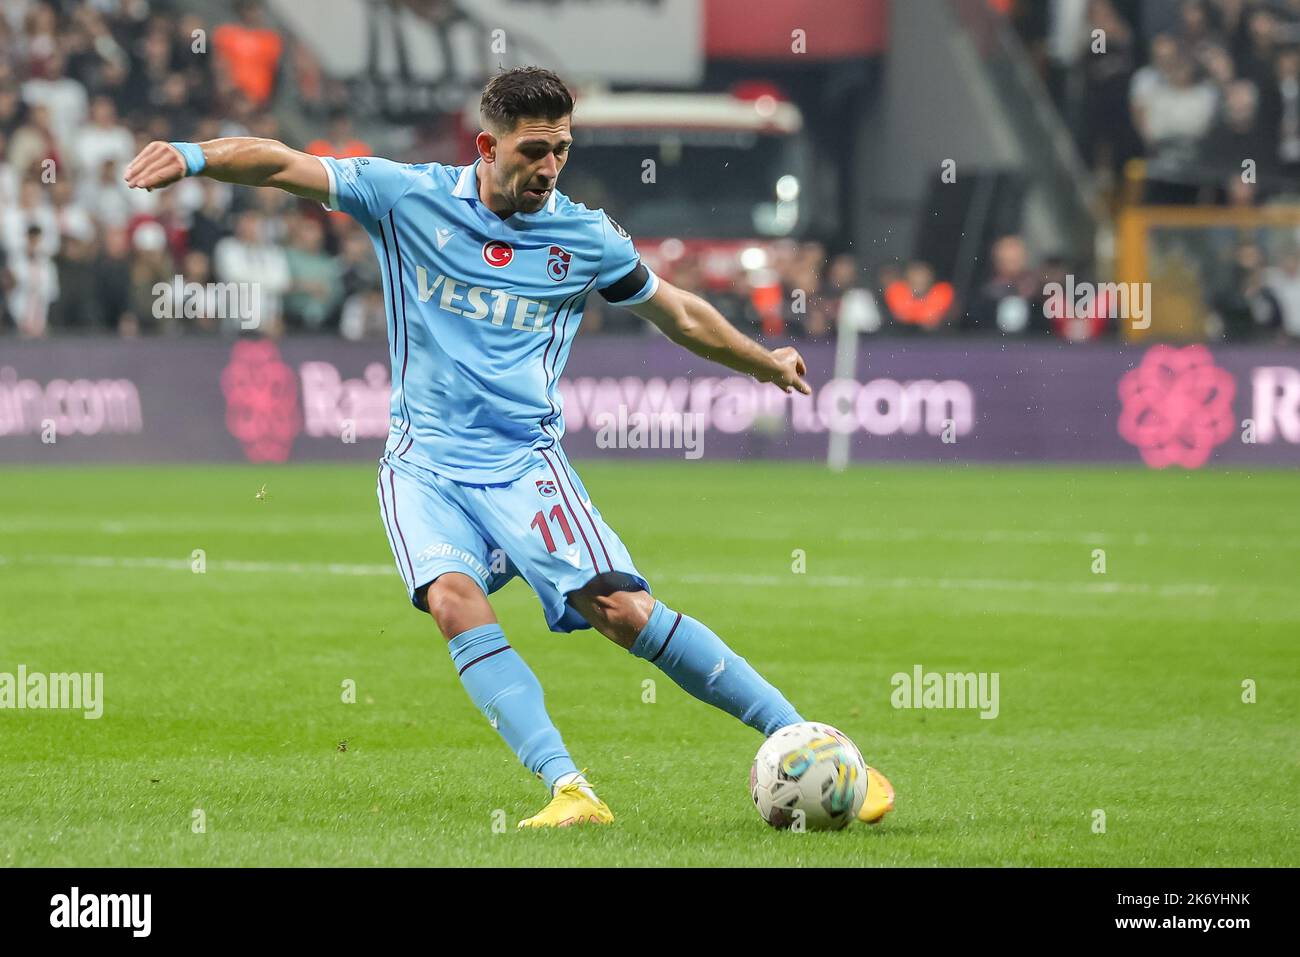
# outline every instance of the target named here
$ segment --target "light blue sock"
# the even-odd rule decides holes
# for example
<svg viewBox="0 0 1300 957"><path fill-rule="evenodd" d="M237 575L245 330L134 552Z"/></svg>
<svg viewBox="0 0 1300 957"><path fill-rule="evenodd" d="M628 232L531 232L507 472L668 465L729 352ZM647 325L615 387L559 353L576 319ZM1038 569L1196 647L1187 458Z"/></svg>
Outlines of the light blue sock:
<svg viewBox="0 0 1300 957"><path fill-rule="evenodd" d="M803 720L787 700L706 626L694 619L671 610L657 600L648 622L630 649L631 653L654 664L692 696L727 712L766 736L783 727Z"/></svg>
<svg viewBox="0 0 1300 957"><path fill-rule="evenodd" d="M532 671L507 641L499 624L489 624L465 631L451 639L448 648L462 684L474 703L493 725L529 771L542 777L550 790L559 776L578 771L545 709L543 689Z"/></svg>

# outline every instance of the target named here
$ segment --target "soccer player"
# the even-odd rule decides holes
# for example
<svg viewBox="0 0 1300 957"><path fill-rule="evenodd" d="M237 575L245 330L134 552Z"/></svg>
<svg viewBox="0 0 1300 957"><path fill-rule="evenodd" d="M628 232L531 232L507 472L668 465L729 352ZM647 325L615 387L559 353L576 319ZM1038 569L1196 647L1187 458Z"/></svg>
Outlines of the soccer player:
<svg viewBox="0 0 1300 957"><path fill-rule="evenodd" d="M605 213L571 201L557 190L557 178L569 158L573 101L562 81L551 71L522 67L495 75L482 93L477 162L459 169L435 163L402 164L379 158L319 158L266 139L231 137L200 143L150 143L130 164L124 177L130 187L155 189L198 174L229 183L279 188L355 217L371 236L380 263L387 305L392 383L390 434L378 470L379 511L399 570L415 608L430 614L447 641L452 662L468 695L529 770L546 782L552 800L521 828L612 822L613 815L575 764L546 710L540 683L504 634L487 597L517 574L539 595L550 630L563 633L592 626L625 650L656 665L688 693L731 714L766 736L802 718L793 706L707 626L655 599L620 539L602 518L560 445L564 424L558 383L590 294L627 307L690 351L785 390L809 394L802 357L791 347L769 350L737 331L709 303L660 279L642 263L627 233ZM893 804L889 783L872 771L862 818L877 821Z"/></svg>

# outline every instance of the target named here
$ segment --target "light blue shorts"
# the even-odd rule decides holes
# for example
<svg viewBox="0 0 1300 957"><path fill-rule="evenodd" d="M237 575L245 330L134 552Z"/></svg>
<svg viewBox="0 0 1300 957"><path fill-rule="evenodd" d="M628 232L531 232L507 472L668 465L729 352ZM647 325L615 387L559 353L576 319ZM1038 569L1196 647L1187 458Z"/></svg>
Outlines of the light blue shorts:
<svg viewBox="0 0 1300 957"><path fill-rule="evenodd" d="M386 455L380 462L377 488L386 534L413 605L426 612L425 591L429 584L446 572L462 572L477 582L486 594L491 594L519 574L539 597L549 629L560 633L591 627L567 601L569 593L579 590L599 575L621 588L650 590L617 534L606 524L559 447L536 451L537 466L513 483L487 486L460 484L425 469Z"/></svg>

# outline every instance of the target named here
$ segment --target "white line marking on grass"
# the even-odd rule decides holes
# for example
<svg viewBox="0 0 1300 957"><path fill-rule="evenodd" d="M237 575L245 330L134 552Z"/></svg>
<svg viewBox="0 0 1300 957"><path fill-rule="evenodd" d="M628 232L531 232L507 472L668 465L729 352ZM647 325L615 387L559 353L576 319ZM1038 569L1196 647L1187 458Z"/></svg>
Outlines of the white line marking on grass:
<svg viewBox="0 0 1300 957"><path fill-rule="evenodd" d="M834 533L834 539L845 542L925 543L929 542L986 545L1053 545L1118 546L1263 550L1300 550L1300 533L1279 529L1278 534L1253 536L1221 535L1216 532L1166 534L1140 531L1120 533L1074 531L1070 530L1050 531L997 529L941 530L915 527L842 529ZM715 533L715 537L725 540L787 541L793 537L793 532L750 529Z"/></svg>
<svg viewBox="0 0 1300 957"><path fill-rule="evenodd" d="M1176 547L1199 547L1229 549L1300 549L1300 534L1259 535L1255 536L1222 535L1215 531L1167 534L1145 531L1119 533L1074 531L1070 530L1051 531L1004 529L939 530L931 528L903 528L844 529L835 536L842 541L907 542L942 542L962 544L1079 545L1095 546Z"/></svg>
<svg viewBox="0 0 1300 957"><path fill-rule="evenodd" d="M845 542L938 543L972 544L1117 546L1262 550L1300 550L1300 531L1280 526L1270 535L1222 534L1212 528L1199 532L1099 531L1011 529L939 529L928 527L848 528L833 533L836 540ZM305 517L259 520L198 521L145 518L118 520L30 517L0 519L0 532L63 532L85 534L123 535L174 532L237 532L250 535L334 534L373 530L374 520ZM722 539L742 541L783 541L791 538L791 532L735 529L716 536Z"/></svg>
<svg viewBox="0 0 1300 957"><path fill-rule="evenodd" d="M312 533L334 533L373 530L378 523L373 519L310 518L236 519L217 521L196 521L183 516L175 519L137 518L110 520L76 518L19 517L0 519L0 533L47 532L118 535L178 532L200 533L209 532L236 532L252 535L278 535Z"/></svg>
<svg viewBox="0 0 1300 957"><path fill-rule="evenodd" d="M1138 596L1165 598L1213 598L1225 593L1295 592L1292 586L1192 583L1070 582L1014 579L840 576L836 575L687 574L651 575L653 581L691 585L849 588L861 590L920 590ZM395 576L396 568L388 564L226 560L214 559L207 562L208 573L219 572L262 574L308 574L350 576ZM30 564L95 568L191 571L191 562L188 558L57 555L0 556L0 564Z"/></svg>
<svg viewBox="0 0 1300 957"><path fill-rule="evenodd" d="M263 574L323 574L347 576L371 576L396 574L396 566L379 564L316 563L266 561L215 560L207 562L208 572L217 571ZM24 555L11 558L0 556L0 564L8 562L14 563L119 569L146 569L181 571L191 572L192 560L157 557L81 556L53 555Z"/></svg>
<svg viewBox="0 0 1300 957"><path fill-rule="evenodd" d="M1144 583L1090 582L1057 582L1028 580L929 578L904 577L874 578L855 576L774 576L740 574L726 575L655 576L656 580L692 584L717 585L741 585L753 587L775 587L807 584L825 587L845 587L866 590L905 590L909 589L1068 593L1077 594L1154 595L1160 597L1216 597L1224 586L1232 590L1238 587L1193 583L1155 585ZM1240 586L1252 590L1258 586Z"/></svg>

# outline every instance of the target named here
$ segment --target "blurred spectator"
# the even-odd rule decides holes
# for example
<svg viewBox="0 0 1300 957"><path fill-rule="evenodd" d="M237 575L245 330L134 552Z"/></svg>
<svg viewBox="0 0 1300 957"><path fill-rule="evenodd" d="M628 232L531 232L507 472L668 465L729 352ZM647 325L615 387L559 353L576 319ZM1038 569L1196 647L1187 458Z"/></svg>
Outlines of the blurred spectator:
<svg viewBox="0 0 1300 957"><path fill-rule="evenodd" d="M827 271L825 300L836 326L847 324L850 329L863 333L874 333L879 331L881 326L881 315L875 299L862 283L861 269L855 257L848 253L841 253L832 259Z"/></svg>
<svg viewBox="0 0 1300 957"><path fill-rule="evenodd" d="M310 331L321 331L332 317L341 293L341 285L334 261L323 252L324 232L321 220L312 217L298 216L293 220L289 235L289 246L285 253L291 280L284 304L286 316L294 326Z"/></svg>
<svg viewBox="0 0 1300 957"><path fill-rule="evenodd" d="M211 333L220 331L220 315L222 295L214 283L210 257L206 252L191 249L183 258L181 273L183 280L186 300L194 296L195 302L186 301L183 305L183 311L176 313L184 315L184 327L187 332Z"/></svg>
<svg viewBox="0 0 1300 957"><path fill-rule="evenodd" d="M15 7L13 14L17 22L11 22L15 30L21 33L19 48L25 55L29 69L39 72L43 62L47 58L56 55L58 50L56 13L52 5L31 0L18 0L17 4L7 4Z"/></svg>
<svg viewBox="0 0 1300 957"><path fill-rule="evenodd" d="M754 291L747 275L742 270L733 280L724 284L716 284L707 294L706 299L740 330L753 337L760 337L763 333L762 327L763 321L754 301Z"/></svg>
<svg viewBox="0 0 1300 957"><path fill-rule="evenodd" d="M108 159L103 162L94 176L85 178L82 183L80 202L101 229L111 229L125 226L131 217L136 199L122 180L120 167L114 159Z"/></svg>
<svg viewBox="0 0 1300 957"><path fill-rule="evenodd" d="M10 137L17 130L21 122L24 109L18 87L11 82L5 81L0 83L0 131Z"/></svg>
<svg viewBox="0 0 1300 957"><path fill-rule="evenodd" d="M1134 32L1110 0L1091 0L1089 7L1090 26L1094 30L1102 30L1106 40L1105 56L1085 56L1082 61L1085 89L1085 119L1080 144L1087 160L1110 179L1116 178L1127 160L1141 153L1141 143L1134 127L1128 104L1130 81L1136 67L1137 43Z"/></svg>
<svg viewBox="0 0 1300 957"><path fill-rule="evenodd" d="M255 106L266 102L272 93L283 46L279 34L267 27L261 3L256 0L243 0L237 6L239 22L220 26L213 35L214 45L230 80Z"/></svg>
<svg viewBox="0 0 1300 957"><path fill-rule="evenodd" d="M130 266L130 283L129 304L136 331L144 333L178 332L184 315L177 309L170 310L170 314L158 315L166 301L155 292L157 286L173 287L175 272L167 246L166 231L157 222L145 222L138 226L132 235L132 256Z"/></svg>
<svg viewBox="0 0 1300 957"><path fill-rule="evenodd" d="M377 289L371 288L352 294L343 305L340 321L340 333L346 340L355 341L366 339L381 339L387 336L387 320L386 309L382 293Z"/></svg>
<svg viewBox="0 0 1300 957"><path fill-rule="evenodd" d="M228 305L224 293L213 281L209 257L202 252L190 251L183 256L181 272L166 279L158 278L153 291L155 295L151 302L151 308L167 317L161 321L161 327L170 331L193 333L215 332L219 330L221 310Z"/></svg>
<svg viewBox="0 0 1300 957"><path fill-rule="evenodd" d="M1266 86L1263 122L1274 145L1271 158L1279 164L1281 174L1293 180L1300 175L1300 48L1292 47L1281 51L1277 57L1274 75Z"/></svg>
<svg viewBox="0 0 1300 957"><path fill-rule="evenodd" d="M7 301L14 284L14 278L8 267L8 257L2 246L0 246L0 330L4 330L7 326L10 315Z"/></svg>
<svg viewBox="0 0 1300 957"><path fill-rule="evenodd" d="M149 119L151 138L173 137L179 140L191 140L195 119L188 85L183 75L174 73L167 76L155 90L154 101Z"/></svg>
<svg viewBox="0 0 1300 957"><path fill-rule="evenodd" d="M378 262L367 234L353 221L349 220L348 227L343 234L339 267L341 271L341 283L345 295L350 296L361 291L381 288L381 279Z"/></svg>
<svg viewBox="0 0 1300 957"><path fill-rule="evenodd" d="M1198 76L1197 65L1181 49L1161 72L1159 80L1148 92L1137 126L1152 158L1149 168L1151 176L1158 181L1148 189L1148 202L1192 202L1195 198L1195 186L1188 187L1185 182L1186 173L1194 164L1200 141L1209 131L1218 107L1218 91L1212 82Z"/></svg>
<svg viewBox="0 0 1300 957"><path fill-rule="evenodd" d="M831 313L822 296L822 272L825 262L825 248L821 243L809 242L801 244L789 266L783 282L783 312L782 317L786 335L814 338L825 338L832 329Z"/></svg>
<svg viewBox="0 0 1300 957"><path fill-rule="evenodd" d="M1226 48L1236 64L1245 63L1249 42L1247 15L1247 0L1216 0L1213 7L1213 12L1218 21L1218 29Z"/></svg>
<svg viewBox="0 0 1300 957"><path fill-rule="evenodd" d="M27 119L15 131L10 138L8 160L15 173L21 178L43 175L42 162L51 159L54 170L60 166L61 152L54 133L50 125L48 108L42 104L27 109Z"/></svg>
<svg viewBox="0 0 1300 957"><path fill-rule="evenodd" d="M8 153L7 148L8 134L0 128L0 211L17 202L19 178L7 158Z"/></svg>
<svg viewBox="0 0 1300 957"><path fill-rule="evenodd" d="M118 90L116 105L121 113L129 118L133 125L141 125L146 122L159 102L162 89L168 77L172 76L172 46L166 33L155 28L134 42L131 54L129 72Z"/></svg>
<svg viewBox="0 0 1300 957"><path fill-rule="evenodd" d="M1048 332L1041 310L1042 282L1030 271L1028 250L1021 236L1004 236L996 241L991 249L992 275L978 291L962 317L960 328L969 331L995 332L1007 335Z"/></svg>
<svg viewBox="0 0 1300 957"><path fill-rule="evenodd" d="M1232 207L1251 207L1257 205L1259 200L1259 188L1255 182L1248 181L1240 173L1227 177L1223 182L1221 190L1225 204Z"/></svg>
<svg viewBox="0 0 1300 957"><path fill-rule="evenodd" d="M140 326L131 312L130 241L125 228L107 229L103 235L103 243L94 264L95 283L100 296L105 321L109 327L124 335L136 334Z"/></svg>
<svg viewBox="0 0 1300 957"><path fill-rule="evenodd" d="M902 277L892 282L885 290L885 301L887 310L897 329L932 331L940 327L950 314L954 303L954 289L948 282L937 280L932 266L922 261L913 261L907 264Z"/></svg>
<svg viewBox="0 0 1300 957"><path fill-rule="evenodd" d="M1210 134L1201 146L1200 164L1216 181L1225 183L1232 178L1241 179L1244 171L1243 163L1248 159L1256 163L1256 176L1265 176L1272 166L1270 144L1258 120L1258 92L1250 80L1234 80L1227 86L1220 113ZM1219 200L1227 201L1226 195Z"/></svg>
<svg viewBox="0 0 1300 957"><path fill-rule="evenodd" d="M81 234L64 234L59 254L55 258L59 296L50 315L50 327L63 331L94 332L103 331L107 324L101 292L98 287L94 258L93 230L88 236Z"/></svg>
<svg viewBox="0 0 1300 957"><path fill-rule="evenodd" d="M15 259L20 258L28 247L33 227L39 232L42 252L48 257L55 256L59 247L59 232L57 218L48 198L47 192L37 180L28 180L20 186L17 206L0 209L0 236L9 255Z"/></svg>
<svg viewBox="0 0 1300 957"><path fill-rule="evenodd" d="M311 141L307 146L305 151L318 156L336 157L342 159L372 155L372 150L369 144L354 135L351 118L344 112L339 111L331 118L328 136Z"/></svg>
<svg viewBox="0 0 1300 957"><path fill-rule="evenodd" d="M91 102L89 123L76 134L73 155L76 175L83 177L94 176L107 162L114 162L123 169L135 153L134 139L129 130L118 122L116 108L108 96L98 96Z"/></svg>
<svg viewBox="0 0 1300 957"><path fill-rule="evenodd" d="M1239 65L1240 74L1252 80L1261 89L1267 85L1273 74L1273 64L1278 46L1279 22L1275 13L1268 7L1256 4L1247 15L1247 40L1240 54Z"/></svg>
<svg viewBox="0 0 1300 957"><path fill-rule="evenodd" d="M22 87L23 100L31 107L39 106L48 111L49 126L58 142L69 145L87 117L87 91L81 84L64 73L65 62L62 54L56 47L44 59L44 66L41 74L26 81Z"/></svg>
<svg viewBox="0 0 1300 957"><path fill-rule="evenodd" d="M1051 257L1044 263L1043 278L1043 295L1035 304L1033 311L1035 317L1046 317L1051 333L1058 338L1070 342L1083 342L1102 338L1110 329L1112 316L1118 315L1121 304L1113 301L1110 290L1100 288L1091 298L1079 295L1077 291L1082 284L1077 278L1072 282L1073 273L1069 263L1057 257Z"/></svg>
<svg viewBox="0 0 1300 957"><path fill-rule="evenodd" d="M1275 307L1275 302L1265 289L1265 257L1259 246L1252 242L1241 242L1234 248L1228 284L1214 296L1212 302L1215 318L1213 333L1229 341L1242 341L1254 338L1268 321Z"/></svg>
<svg viewBox="0 0 1300 957"><path fill-rule="evenodd" d="M211 257L220 239L228 233L225 224L231 198L231 186L208 178L198 178L192 181L200 185L200 204L191 214L188 235L188 245L190 249L199 251Z"/></svg>
<svg viewBox="0 0 1300 957"><path fill-rule="evenodd" d="M290 289L291 281L288 262L282 249L267 242L263 236L264 224L260 213L250 210L238 214L234 235L218 241L213 258L214 271L217 281L238 283L248 290L259 310L255 319L260 330L267 334L279 334L282 330L282 297ZM226 317L223 331L236 331L239 327L239 317Z"/></svg>
<svg viewBox="0 0 1300 957"><path fill-rule="evenodd" d="M64 238L71 237L94 245L96 234L95 224L87 211L77 200L71 178L60 178L48 187L51 204L51 214L60 244Z"/></svg>
<svg viewBox="0 0 1300 957"><path fill-rule="evenodd" d="M1211 21L1208 4L1203 0L1182 0L1179 16L1179 31L1183 42L1192 56L1199 59L1202 53L1209 48L1220 46L1221 40Z"/></svg>
<svg viewBox="0 0 1300 957"><path fill-rule="evenodd" d="M1276 303L1276 323L1287 337L1300 340L1300 250L1291 247L1280 257L1277 265L1267 268L1264 275L1264 287Z"/></svg>
<svg viewBox="0 0 1300 957"><path fill-rule="evenodd" d="M213 108L216 83L212 67L213 58L205 52L205 47L196 48L196 38L206 35L207 27L202 18L194 14L183 14L177 18L172 40L171 66L174 71L185 76L188 101L196 114L205 114Z"/></svg>
<svg viewBox="0 0 1300 957"><path fill-rule="evenodd" d="M1145 131L1151 108L1151 98L1155 90L1164 84L1179 54L1177 40L1169 34L1159 34L1151 41L1149 63L1134 73L1129 85L1129 102L1135 126L1141 131Z"/></svg>
<svg viewBox="0 0 1300 957"><path fill-rule="evenodd" d="M41 227L34 224L28 227L23 248L18 253L9 255L8 269L13 279L13 286L7 297L10 314L20 336L28 339L46 335L50 307L59 297L58 275L53 259L43 239Z"/></svg>

